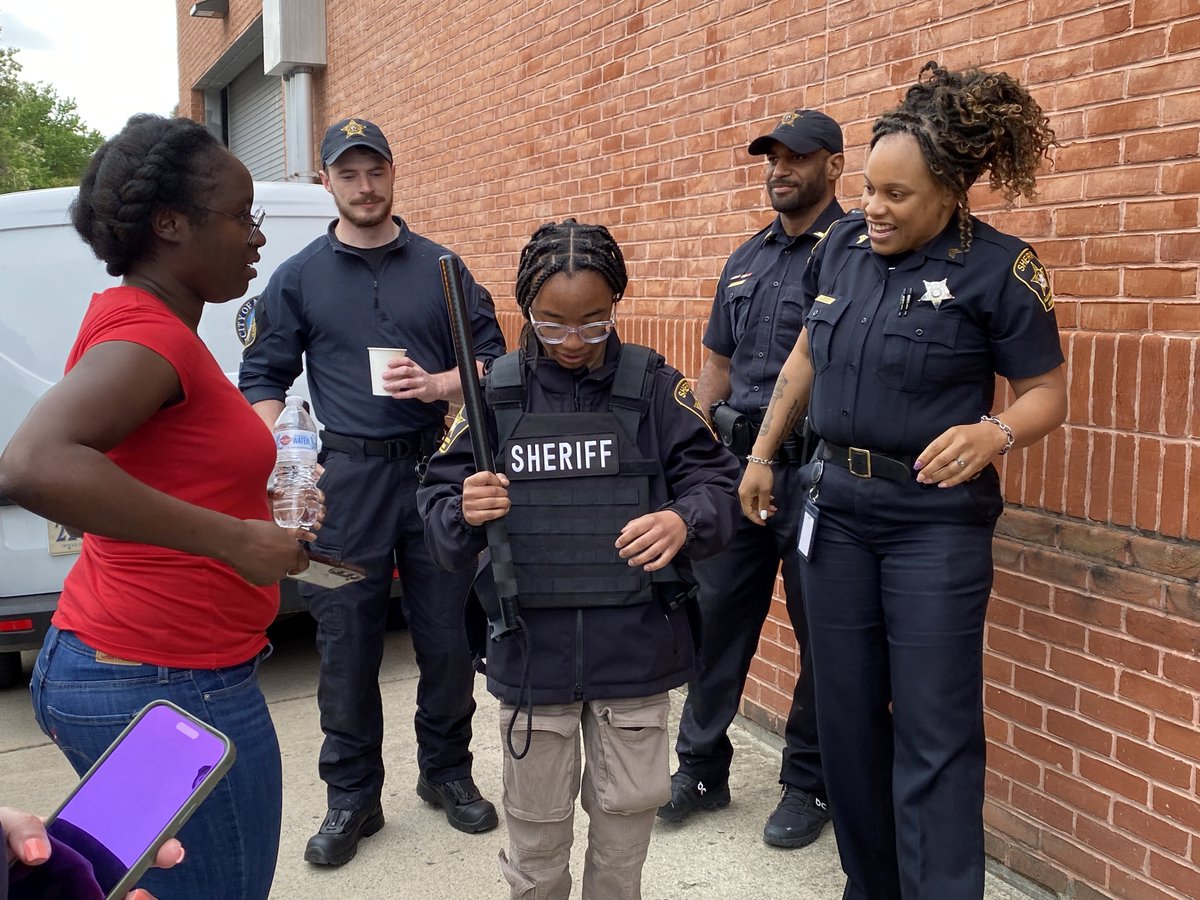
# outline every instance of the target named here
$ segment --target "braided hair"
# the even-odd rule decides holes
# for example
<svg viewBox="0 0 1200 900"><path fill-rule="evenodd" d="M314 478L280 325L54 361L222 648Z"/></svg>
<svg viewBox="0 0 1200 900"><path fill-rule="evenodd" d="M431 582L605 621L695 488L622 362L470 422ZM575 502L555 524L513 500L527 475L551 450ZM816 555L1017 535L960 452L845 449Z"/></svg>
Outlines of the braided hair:
<svg viewBox="0 0 1200 900"><path fill-rule="evenodd" d="M620 299L628 283L628 279L623 255L616 241L604 226L579 223L572 217L560 223L549 222L539 227L521 252L515 288L517 302L526 319L530 317L531 306L547 279L559 272L571 273L593 271L602 276L612 289L614 302ZM529 349L537 346L532 331L527 322L521 336L522 343Z"/></svg>
<svg viewBox="0 0 1200 900"><path fill-rule="evenodd" d="M124 276L133 264L151 250L153 234L152 215L157 209L168 208L183 211L199 223L206 215L198 205L206 192L210 191L221 145L203 125L186 118L168 119L147 113L132 116L120 133L103 144L92 157L70 210L72 225L112 276Z"/></svg>
<svg viewBox="0 0 1200 900"><path fill-rule="evenodd" d="M932 176L952 191L958 203L958 221L963 253L969 249L972 238L968 190L986 169L990 173L990 184L1009 204L1019 195L1035 199L1035 170L1056 139L1041 108L1022 85L1006 73L991 73L976 69L952 72L932 61L925 64L900 106L879 116L872 127L871 148L884 136L901 133L910 134L916 141Z"/></svg>

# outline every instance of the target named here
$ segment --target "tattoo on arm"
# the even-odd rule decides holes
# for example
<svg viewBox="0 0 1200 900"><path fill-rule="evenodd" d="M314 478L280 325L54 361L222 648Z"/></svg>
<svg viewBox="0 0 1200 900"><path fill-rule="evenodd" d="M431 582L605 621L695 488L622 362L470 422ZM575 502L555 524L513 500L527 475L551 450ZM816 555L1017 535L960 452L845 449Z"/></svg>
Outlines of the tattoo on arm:
<svg viewBox="0 0 1200 900"><path fill-rule="evenodd" d="M765 434L770 432L775 410L786 402L785 397L789 383L787 376L781 372L773 389L771 400L761 425L760 431ZM784 413L785 419L782 434L786 435L794 426L803 411L803 408L798 398L793 400Z"/></svg>

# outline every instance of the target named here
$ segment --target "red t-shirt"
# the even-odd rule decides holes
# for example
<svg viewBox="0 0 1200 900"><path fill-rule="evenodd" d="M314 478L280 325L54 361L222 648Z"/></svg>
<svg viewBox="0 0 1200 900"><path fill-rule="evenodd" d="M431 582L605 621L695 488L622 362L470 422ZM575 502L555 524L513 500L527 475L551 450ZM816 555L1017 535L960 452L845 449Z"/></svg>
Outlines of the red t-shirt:
<svg viewBox="0 0 1200 900"><path fill-rule="evenodd" d="M181 500L243 519L272 519L265 488L275 460L273 435L225 375L203 341L153 295L133 287L116 287L93 297L66 365L68 372L91 347L107 341L127 341L147 347L167 360L177 372L185 399L154 414L107 454L113 462L136 479ZM120 658L179 668L217 668L244 663L266 646L265 628L278 612L278 586L254 587L220 561L175 550L86 534L80 558L67 576L53 623L100 650Z"/></svg>

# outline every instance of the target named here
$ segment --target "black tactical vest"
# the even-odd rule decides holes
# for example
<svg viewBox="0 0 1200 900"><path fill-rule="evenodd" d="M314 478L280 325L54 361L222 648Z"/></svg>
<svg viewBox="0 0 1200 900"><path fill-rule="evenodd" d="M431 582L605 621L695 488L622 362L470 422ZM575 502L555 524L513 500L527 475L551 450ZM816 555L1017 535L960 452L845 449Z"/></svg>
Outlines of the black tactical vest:
<svg viewBox="0 0 1200 900"><path fill-rule="evenodd" d="M635 439L652 391L652 366L657 367L657 353L639 345L623 344L606 412L531 413L525 411L524 364L517 351L495 360L487 382L488 403L496 415L498 438L497 469L508 475L511 508L506 518L521 608L573 608L631 605L653 600L652 579L641 567L631 567L619 555L614 543L625 523L650 511L652 479L664 477L659 460L643 458Z"/></svg>

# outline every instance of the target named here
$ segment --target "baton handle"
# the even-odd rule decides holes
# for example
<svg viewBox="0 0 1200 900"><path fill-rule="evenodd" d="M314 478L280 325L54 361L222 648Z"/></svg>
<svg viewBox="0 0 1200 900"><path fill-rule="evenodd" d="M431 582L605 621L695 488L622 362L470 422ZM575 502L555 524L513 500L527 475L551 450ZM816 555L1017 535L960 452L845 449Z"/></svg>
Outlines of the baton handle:
<svg viewBox="0 0 1200 900"><path fill-rule="evenodd" d="M468 423L476 471L496 472L496 468L484 412L484 401L478 374L470 325L470 318L455 255L440 256L439 263L450 320L452 337L463 394L464 415ZM485 530L491 555L492 572L498 595L499 609L497 617L488 614L492 638L498 639L516 630L517 588L510 541L504 519L498 519L486 523Z"/></svg>

